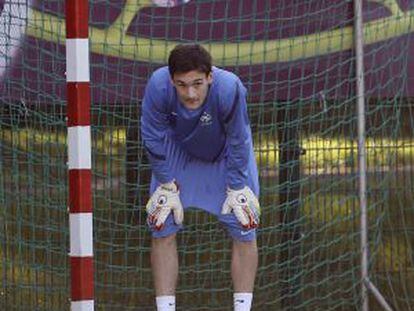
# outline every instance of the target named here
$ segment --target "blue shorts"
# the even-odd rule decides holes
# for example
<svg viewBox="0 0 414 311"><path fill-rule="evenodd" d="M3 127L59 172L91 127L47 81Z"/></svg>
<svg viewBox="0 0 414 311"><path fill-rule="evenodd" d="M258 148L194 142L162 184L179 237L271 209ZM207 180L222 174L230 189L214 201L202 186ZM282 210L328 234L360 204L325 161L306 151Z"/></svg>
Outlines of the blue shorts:
<svg viewBox="0 0 414 311"><path fill-rule="evenodd" d="M189 155L174 143L170 142L167 147L167 157L172 173L180 187L180 197L184 210L191 208L201 209L217 217L218 221L224 225L232 238L241 241L250 241L256 238L256 234L255 230L245 230L238 221L234 214L222 215L221 210L223 204L226 197L226 162L225 158L215 162L206 162L193 157ZM254 154L253 146L251 146L248 168L248 176L246 183L258 197L259 194L259 187L257 167ZM181 227L176 225L173 220L172 215L169 215L162 231L155 231L151 229L153 237L165 237L179 231ZM159 184L155 177L152 176L150 192L153 193Z"/></svg>
<svg viewBox="0 0 414 311"><path fill-rule="evenodd" d="M247 242L256 239L256 229L244 229L238 221L234 214L230 214L226 215L220 215L218 218L219 222L225 227L228 233L232 239L243 242ZM171 213L168 217L162 230L156 231L151 225L150 229L152 233L152 238L160 238L169 236L178 232L183 229L183 225L177 226L174 221ZM185 211L184 213L184 222L185 220Z"/></svg>

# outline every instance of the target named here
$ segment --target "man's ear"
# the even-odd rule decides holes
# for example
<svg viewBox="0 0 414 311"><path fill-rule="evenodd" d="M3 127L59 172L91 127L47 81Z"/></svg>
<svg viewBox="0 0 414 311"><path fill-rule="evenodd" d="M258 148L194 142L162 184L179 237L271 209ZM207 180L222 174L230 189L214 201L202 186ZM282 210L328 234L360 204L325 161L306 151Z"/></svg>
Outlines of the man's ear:
<svg viewBox="0 0 414 311"><path fill-rule="evenodd" d="M211 84L213 80L213 76L211 71L207 76L208 85L209 84Z"/></svg>

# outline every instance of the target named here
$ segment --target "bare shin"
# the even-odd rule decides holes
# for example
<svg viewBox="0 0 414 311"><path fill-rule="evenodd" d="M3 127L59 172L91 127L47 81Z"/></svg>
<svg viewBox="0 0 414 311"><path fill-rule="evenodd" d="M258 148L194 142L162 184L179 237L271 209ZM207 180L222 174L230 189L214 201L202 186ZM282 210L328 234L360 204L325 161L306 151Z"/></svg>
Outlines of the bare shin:
<svg viewBox="0 0 414 311"><path fill-rule="evenodd" d="M151 255L151 263L156 296L173 295L174 296L178 277L178 259L176 239L176 234L163 238L152 238Z"/></svg>
<svg viewBox="0 0 414 311"><path fill-rule="evenodd" d="M256 240L248 242L242 242L233 240L232 256L231 270L234 290L234 292L252 293L253 292L256 273L258 265L258 253Z"/></svg>

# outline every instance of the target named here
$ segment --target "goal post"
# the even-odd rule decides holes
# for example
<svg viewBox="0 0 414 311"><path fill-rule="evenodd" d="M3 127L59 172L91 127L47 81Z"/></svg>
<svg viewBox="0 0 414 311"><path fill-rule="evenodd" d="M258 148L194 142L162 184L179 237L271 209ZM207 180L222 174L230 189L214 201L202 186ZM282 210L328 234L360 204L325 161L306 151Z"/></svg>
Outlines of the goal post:
<svg viewBox="0 0 414 311"><path fill-rule="evenodd" d="M90 77L88 24L89 6L87 0L66 0L65 4L66 24L66 43L67 119L68 177L69 208L70 262L71 311L94 311L94 273L93 250L93 217L92 194L91 124L90 117Z"/></svg>

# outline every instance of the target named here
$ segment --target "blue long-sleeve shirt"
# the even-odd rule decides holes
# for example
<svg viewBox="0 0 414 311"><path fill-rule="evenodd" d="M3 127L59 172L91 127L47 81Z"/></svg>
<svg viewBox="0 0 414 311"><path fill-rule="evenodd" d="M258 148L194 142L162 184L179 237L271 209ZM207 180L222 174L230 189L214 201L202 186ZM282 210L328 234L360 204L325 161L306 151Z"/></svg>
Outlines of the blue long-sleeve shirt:
<svg viewBox="0 0 414 311"><path fill-rule="evenodd" d="M239 78L233 73L214 67L212 72L213 80L203 105L195 110L188 109L180 102L169 75L168 67L162 67L153 73L147 85L143 101L141 124L141 131L144 145L148 154L154 176L161 183L169 182L174 179L168 159L167 141L171 139L181 147L189 155L205 162L213 162L225 159L226 163L226 185L233 189L240 189L246 185L249 157L251 157L252 139L247 111L246 96L246 90Z"/></svg>

